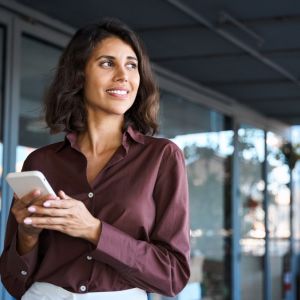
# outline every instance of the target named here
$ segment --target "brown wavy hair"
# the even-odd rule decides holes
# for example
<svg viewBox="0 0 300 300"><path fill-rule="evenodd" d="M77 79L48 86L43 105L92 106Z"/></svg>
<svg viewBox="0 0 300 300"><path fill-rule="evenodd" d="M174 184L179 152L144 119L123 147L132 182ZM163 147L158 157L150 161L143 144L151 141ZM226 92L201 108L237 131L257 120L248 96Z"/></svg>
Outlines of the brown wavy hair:
<svg viewBox="0 0 300 300"><path fill-rule="evenodd" d="M157 86L155 82L148 55L142 42L134 31L118 19L110 18L105 18L102 22L85 26L77 31L63 52L58 64L56 72L52 82L46 94L44 103L45 119L51 133L66 132L82 132L86 130L87 124L87 115L84 100L85 67L92 52L98 43L109 37L114 36L119 38L131 46L137 56L139 62L138 66L140 77L140 83L135 101L131 107L125 114L125 119L124 128L131 124L138 130L143 133L152 135L156 133L158 128L157 120L159 105L159 95Z"/></svg>

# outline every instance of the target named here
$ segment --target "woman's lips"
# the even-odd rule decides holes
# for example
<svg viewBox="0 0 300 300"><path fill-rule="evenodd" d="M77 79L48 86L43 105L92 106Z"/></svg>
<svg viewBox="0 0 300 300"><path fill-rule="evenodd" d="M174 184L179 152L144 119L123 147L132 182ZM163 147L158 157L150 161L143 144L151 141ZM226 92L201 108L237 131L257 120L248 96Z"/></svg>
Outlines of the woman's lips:
<svg viewBox="0 0 300 300"><path fill-rule="evenodd" d="M114 97L121 98L127 98L127 96L129 93L130 92L126 89L109 89L105 91L110 95Z"/></svg>

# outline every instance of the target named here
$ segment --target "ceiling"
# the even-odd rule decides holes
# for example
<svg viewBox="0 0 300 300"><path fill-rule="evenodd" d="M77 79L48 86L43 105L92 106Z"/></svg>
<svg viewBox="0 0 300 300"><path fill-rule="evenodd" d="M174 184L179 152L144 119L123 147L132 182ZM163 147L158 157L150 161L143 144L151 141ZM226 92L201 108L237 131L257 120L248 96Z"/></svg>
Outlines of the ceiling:
<svg viewBox="0 0 300 300"><path fill-rule="evenodd" d="M100 0L50 0L46 1L34 0L18 0L16 1L44 13L73 27L77 28L89 23L98 21L102 16L115 16L124 21L139 33L146 44L151 60L157 64L202 85L226 95L266 116L288 123L300 125L300 1L296 0L254 0L250 1L230 0L130 0L123 1L119 0L104 1Z"/></svg>

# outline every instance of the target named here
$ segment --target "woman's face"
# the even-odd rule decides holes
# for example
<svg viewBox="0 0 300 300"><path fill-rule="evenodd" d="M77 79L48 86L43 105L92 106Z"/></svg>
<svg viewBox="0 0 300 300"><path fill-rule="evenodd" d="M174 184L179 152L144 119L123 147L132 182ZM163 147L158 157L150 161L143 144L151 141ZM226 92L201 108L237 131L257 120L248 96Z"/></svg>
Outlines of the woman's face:
<svg viewBox="0 0 300 300"><path fill-rule="evenodd" d="M89 59L85 68L85 79L84 90L85 102L88 110L98 111L105 114L114 115L123 115L131 107L135 100L140 82L140 77L138 69L138 62L137 57L131 46L120 39L116 37L108 37L100 42L93 51Z"/></svg>

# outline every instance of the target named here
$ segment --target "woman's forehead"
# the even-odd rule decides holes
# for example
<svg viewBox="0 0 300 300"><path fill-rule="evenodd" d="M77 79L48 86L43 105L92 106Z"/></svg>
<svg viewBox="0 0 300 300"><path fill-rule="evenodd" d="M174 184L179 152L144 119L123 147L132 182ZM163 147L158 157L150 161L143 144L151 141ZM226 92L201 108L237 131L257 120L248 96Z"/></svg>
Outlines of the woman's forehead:
<svg viewBox="0 0 300 300"><path fill-rule="evenodd" d="M95 47L93 51L92 56L106 55L115 56L130 56L138 58L137 57L137 56L131 45L125 42L121 39L117 37L113 36L104 39L98 43Z"/></svg>

